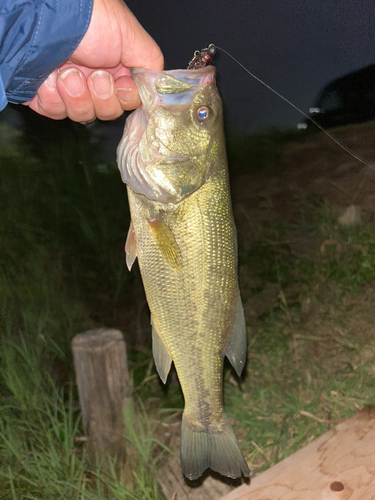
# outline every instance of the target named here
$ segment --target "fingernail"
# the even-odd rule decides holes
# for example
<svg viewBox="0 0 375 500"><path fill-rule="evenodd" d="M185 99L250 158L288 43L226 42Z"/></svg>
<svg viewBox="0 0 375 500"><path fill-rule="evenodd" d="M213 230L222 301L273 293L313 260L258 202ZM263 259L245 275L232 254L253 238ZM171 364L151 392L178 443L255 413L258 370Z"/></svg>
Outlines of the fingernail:
<svg viewBox="0 0 375 500"><path fill-rule="evenodd" d="M131 103L134 99L134 93L132 88L116 88L116 94L119 100L125 104L127 104Z"/></svg>
<svg viewBox="0 0 375 500"><path fill-rule="evenodd" d="M84 89L84 84L82 76L79 70L75 68L70 68L59 74L59 76L67 92L73 97L77 97L83 93Z"/></svg>
<svg viewBox="0 0 375 500"><path fill-rule="evenodd" d="M93 89L98 98L104 99L110 97L113 91L113 81L110 74L107 71L97 70L90 75L91 81L92 79Z"/></svg>
<svg viewBox="0 0 375 500"><path fill-rule="evenodd" d="M95 121L96 119L96 117L92 118L94 119L88 121L80 122L80 124L85 125L87 125Z"/></svg>

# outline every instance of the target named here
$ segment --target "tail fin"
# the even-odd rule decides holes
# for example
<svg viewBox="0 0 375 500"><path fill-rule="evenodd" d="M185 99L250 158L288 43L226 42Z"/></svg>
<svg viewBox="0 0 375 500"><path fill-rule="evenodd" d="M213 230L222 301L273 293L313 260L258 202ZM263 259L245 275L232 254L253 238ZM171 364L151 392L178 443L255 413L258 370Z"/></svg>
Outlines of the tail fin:
<svg viewBox="0 0 375 500"><path fill-rule="evenodd" d="M239 445L232 428L226 416L224 414L225 424L224 429L220 432L215 433L207 431L196 431L190 428L184 416L182 421L181 444L181 462L183 474L190 480L194 480L200 477L207 468L209 468L225 476L233 478L237 478L243 475L249 478L250 472L239 448Z"/></svg>

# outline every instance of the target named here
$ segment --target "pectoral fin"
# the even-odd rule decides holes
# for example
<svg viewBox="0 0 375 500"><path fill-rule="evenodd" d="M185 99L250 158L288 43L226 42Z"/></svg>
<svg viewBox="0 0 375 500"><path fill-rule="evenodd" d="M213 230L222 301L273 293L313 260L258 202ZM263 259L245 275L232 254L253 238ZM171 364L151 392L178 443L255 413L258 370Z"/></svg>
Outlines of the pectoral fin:
<svg viewBox="0 0 375 500"><path fill-rule="evenodd" d="M170 267L179 268L182 262L180 249L179 248L172 231L165 219L163 212L159 212L158 216L153 220L148 220L149 225L158 247L165 260L172 266Z"/></svg>
<svg viewBox="0 0 375 500"><path fill-rule="evenodd" d="M235 322L232 335L226 353L226 355L238 376L240 376L246 361L247 341L246 327L243 307L239 291L238 290L237 299L237 309Z"/></svg>
<svg viewBox="0 0 375 500"><path fill-rule="evenodd" d="M152 337L153 355L155 363L156 368L160 377L165 385L171 366L172 358L165 346L162 340L152 324Z"/></svg>
<svg viewBox="0 0 375 500"><path fill-rule="evenodd" d="M125 246L126 259L126 263L129 270L130 271L133 264L137 256L137 252L136 239L135 233L132 222L130 222L130 226L128 232L127 238Z"/></svg>

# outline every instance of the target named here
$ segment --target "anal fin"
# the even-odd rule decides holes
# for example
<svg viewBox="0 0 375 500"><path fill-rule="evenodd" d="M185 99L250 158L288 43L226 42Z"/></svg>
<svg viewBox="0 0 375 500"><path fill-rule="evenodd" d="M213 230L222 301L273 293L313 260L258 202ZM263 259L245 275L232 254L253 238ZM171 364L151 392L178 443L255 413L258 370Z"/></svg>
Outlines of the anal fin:
<svg viewBox="0 0 375 500"><path fill-rule="evenodd" d="M238 376L241 376L242 371L246 361L247 347L247 337L246 326L243 308L239 290L238 289L237 298L237 309L234 327L233 328L233 332L227 349L225 353L231 364L235 370Z"/></svg>
<svg viewBox="0 0 375 500"><path fill-rule="evenodd" d="M166 383L167 379L171 366L172 358L165 346L162 340L152 324L152 339L153 355L155 363L156 368L159 375L164 384Z"/></svg>

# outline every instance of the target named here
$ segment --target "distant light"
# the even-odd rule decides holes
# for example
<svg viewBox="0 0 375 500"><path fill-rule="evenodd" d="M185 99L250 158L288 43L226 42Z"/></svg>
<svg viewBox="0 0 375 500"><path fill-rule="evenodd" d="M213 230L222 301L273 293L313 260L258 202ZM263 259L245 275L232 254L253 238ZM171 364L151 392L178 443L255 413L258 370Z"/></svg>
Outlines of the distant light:
<svg viewBox="0 0 375 500"><path fill-rule="evenodd" d="M297 129L302 130L307 129L308 125L306 123L302 122L301 122L297 124Z"/></svg>
<svg viewBox="0 0 375 500"><path fill-rule="evenodd" d="M321 109L317 107L311 107L310 109L309 107L309 112L310 114L314 114L321 113Z"/></svg>

